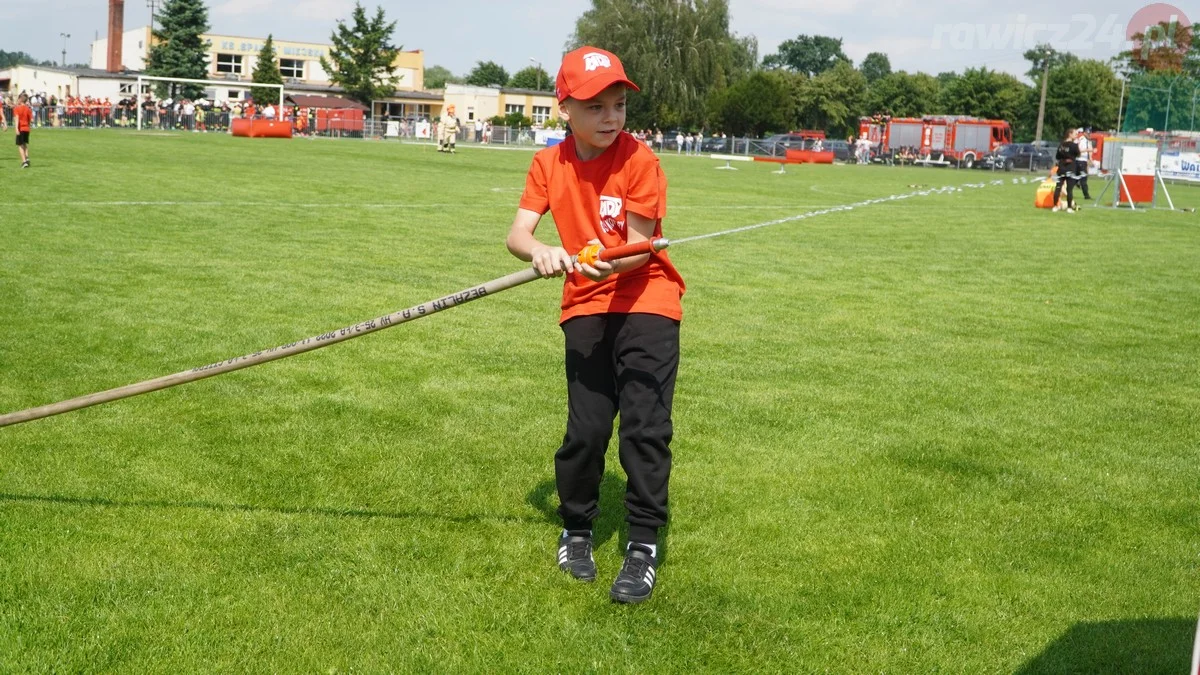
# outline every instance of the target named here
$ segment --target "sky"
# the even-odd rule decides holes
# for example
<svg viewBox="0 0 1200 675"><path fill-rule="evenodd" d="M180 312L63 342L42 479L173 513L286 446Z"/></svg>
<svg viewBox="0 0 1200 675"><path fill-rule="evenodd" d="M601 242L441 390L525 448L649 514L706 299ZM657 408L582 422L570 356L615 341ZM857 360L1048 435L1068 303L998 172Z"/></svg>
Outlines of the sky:
<svg viewBox="0 0 1200 675"><path fill-rule="evenodd" d="M1092 0L1084 10L1045 1L943 0L729 0L732 32L758 39L759 58L775 52L782 41L807 33L843 38L843 50L857 65L870 51L886 52L894 69L934 74L983 66L1021 76L1030 68L1022 53L1042 41L1083 58L1107 59L1128 48L1127 28L1134 16L1185 14L1171 5L1123 0ZM495 61L513 73L538 61L552 76L577 20L591 5L591 0L550 0L502 2L495 0L454 0L446 4L425 1L367 0L364 4L372 14L376 5L382 6L388 19L397 21L393 42L407 50L424 49L426 67L440 64L459 76L467 73L480 61ZM68 64L89 61L91 41L107 32L107 0L0 0L0 50L26 52L39 59L59 60L65 46ZM278 40L327 43L338 19L349 19L355 0L208 0L211 33L244 37L264 37L270 32ZM126 0L124 25L127 30L149 24L148 0Z"/></svg>

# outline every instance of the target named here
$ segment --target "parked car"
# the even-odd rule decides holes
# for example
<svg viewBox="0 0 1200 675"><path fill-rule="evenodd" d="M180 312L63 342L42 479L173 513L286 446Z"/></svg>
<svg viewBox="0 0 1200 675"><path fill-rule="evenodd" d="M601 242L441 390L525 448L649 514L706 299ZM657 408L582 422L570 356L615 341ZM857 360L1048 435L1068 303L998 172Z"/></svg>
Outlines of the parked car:
<svg viewBox="0 0 1200 675"><path fill-rule="evenodd" d="M1014 143L999 146L993 152L983 156L976 164L976 168L992 170L1001 170L1010 171L1014 169L1031 170L1047 170L1055 164L1049 149L1029 143Z"/></svg>
<svg viewBox="0 0 1200 675"><path fill-rule="evenodd" d="M854 150L849 142L842 140L833 140L827 139L823 141L823 149L829 151L833 151L835 156L835 161L842 162L847 162L854 161Z"/></svg>
<svg viewBox="0 0 1200 675"><path fill-rule="evenodd" d="M788 149L800 149L804 148L805 139L799 134L788 134L776 134L751 143L752 152L755 154L780 157L785 156Z"/></svg>
<svg viewBox="0 0 1200 675"><path fill-rule="evenodd" d="M729 149L729 140L727 137L714 136L704 138L702 142L701 151L707 153L726 153Z"/></svg>

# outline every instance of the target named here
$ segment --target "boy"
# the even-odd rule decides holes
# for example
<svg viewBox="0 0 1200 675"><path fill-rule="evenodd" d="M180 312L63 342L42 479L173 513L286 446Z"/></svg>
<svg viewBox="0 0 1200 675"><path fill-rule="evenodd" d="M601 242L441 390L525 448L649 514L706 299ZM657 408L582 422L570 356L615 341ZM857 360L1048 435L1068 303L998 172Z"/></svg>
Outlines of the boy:
<svg viewBox="0 0 1200 675"><path fill-rule="evenodd" d="M16 145L18 146L23 168L29 168L30 164L28 154L29 136L32 118L32 110L28 105L28 96L24 93L19 95L18 104L13 110L14 125L16 130Z"/></svg>
<svg viewBox="0 0 1200 675"><path fill-rule="evenodd" d="M668 480L671 466L671 408L678 361L683 280L664 252L592 264L573 263L571 254L592 243L610 247L659 237L666 210L666 179L653 152L624 131L626 90L636 90L615 54L585 46L564 56L555 85L561 114L572 130L567 139L536 154L506 244L515 256L530 263L544 277L565 275L560 325L565 337L568 410L566 434L555 456L556 480L564 529L559 538L559 568L584 582L596 579L591 526L596 517L607 448L616 414L620 412L619 457L628 479L625 503L630 534L624 563L609 593L614 602L637 603L649 598L656 581L658 529L666 524ZM545 245L533 236L540 219L549 210L552 214L563 246Z"/></svg>

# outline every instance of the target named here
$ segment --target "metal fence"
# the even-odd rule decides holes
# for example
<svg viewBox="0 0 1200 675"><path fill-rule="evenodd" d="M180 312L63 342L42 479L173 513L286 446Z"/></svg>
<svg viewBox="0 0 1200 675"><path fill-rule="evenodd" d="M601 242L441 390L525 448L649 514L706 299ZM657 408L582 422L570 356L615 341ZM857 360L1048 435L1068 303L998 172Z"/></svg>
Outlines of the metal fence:
<svg viewBox="0 0 1200 675"><path fill-rule="evenodd" d="M427 120L413 119L383 118L385 119L368 119L363 122L362 136L368 138L407 141L421 141L436 142L438 138L438 124ZM517 146L535 146L537 131L531 127L490 126L480 130L478 136L472 123L461 124L455 136L457 144L467 144Z"/></svg>
<svg viewBox="0 0 1200 675"><path fill-rule="evenodd" d="M352 120L334 119L322 120L319 125L311 117L294 127L296 135L306 137L388 140L435 143L438 136L437 124L416 119L400 120L391 118ZM656 152L681 155L700 155L721 154L772 157L784 157L788 149L798 149L797 144L744 137L709 136L698 143L679 145L676 136L664 135L661 144L652 140L648 143ZM71 128L76 129L137 128L137 109L120 107L89 109L73 109L62 106L44 106L34 111L34 128ZM172 108L155 107L142 109L143 129L186 132L227 132L235 113L221 108L199 109L192 115L185 115ZM478 137L471 123L460 125L456 138L458 144L527 147L538 147L538 131L530 127L493 126ZM978 162L974 168L995 171L1042 171L1049 165L1045 158L1021 156L1011 161ZM894 152L871 154L870 163L892 165L923 165L920 160ZM836 162L855 163L853 147L835 151ZM12 125L12 109L6 106L2 112L8 123ZM949 163L951 168L968 168Z"/></svg>
<svg viewBox="0 0 1200 675"><path fill-rule="evenodd" d="M137 109L116 107L90 109L61 107L44 107L40 110L34 109L33 128L101 129L106 128L137 128ZM189 116L170 109L154 109L143 109L143 128L176 131L227 131L233 114L229 111L218 109L199 109ZM12 109L5 106L4 115L7 123L12 124Z"/></svg>

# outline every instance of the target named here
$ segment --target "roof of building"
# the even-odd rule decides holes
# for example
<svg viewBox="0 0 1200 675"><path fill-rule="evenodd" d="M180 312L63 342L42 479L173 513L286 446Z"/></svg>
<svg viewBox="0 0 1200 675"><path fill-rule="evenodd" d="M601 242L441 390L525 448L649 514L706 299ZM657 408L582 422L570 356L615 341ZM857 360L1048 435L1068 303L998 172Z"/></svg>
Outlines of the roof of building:
<svg viewBox="0 0 1200 675"><path fill-rule="evenodd" d="M554 97L555 93L552 91L522 88L502 87L500 91L505 94L518 94L539 96Z"/></svg>

